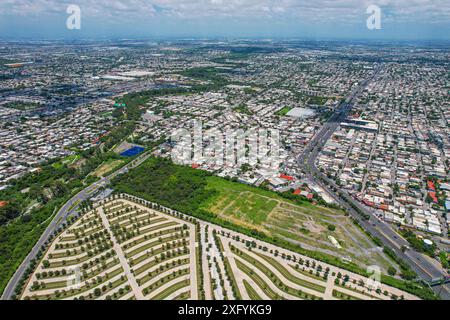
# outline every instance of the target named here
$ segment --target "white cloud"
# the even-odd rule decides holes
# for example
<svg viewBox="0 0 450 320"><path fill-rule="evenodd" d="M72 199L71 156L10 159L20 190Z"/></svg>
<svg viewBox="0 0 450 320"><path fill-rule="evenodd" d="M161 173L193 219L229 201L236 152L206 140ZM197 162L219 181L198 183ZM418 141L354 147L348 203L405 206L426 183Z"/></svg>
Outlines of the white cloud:
<svg viewBox="0 0 450 320"><path fill-rule="evenodd" d="M83 15L93 17L119 17L124 20L132 20L138 18L146 18L156 16L171 16L192 19L208 17L263 18L281 18L300 19L305 22L312 21L322 22L327 21L352 22L359 21L365 14L366 8L373 3L382 7L382 14L386 19L404 21L450 21L450 0L0 0L0 14L16 16L37 16L57 14L64 14L65 10L70 3L80 5Z"/></svg>

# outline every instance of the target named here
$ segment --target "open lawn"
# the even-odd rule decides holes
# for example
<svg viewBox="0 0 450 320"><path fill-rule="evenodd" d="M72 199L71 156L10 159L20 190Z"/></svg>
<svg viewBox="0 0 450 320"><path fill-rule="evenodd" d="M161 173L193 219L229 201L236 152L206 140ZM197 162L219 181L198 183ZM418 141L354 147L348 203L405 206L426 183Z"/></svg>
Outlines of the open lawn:
<svg viewBox="0 0 450 320"><path fill-rule="evenodd" d="M207 188L214 190L219 191L218 195L208 201L204 208L211 212L230 219L237 218L245 222L249 222L253 224L259 224L263 223L278 204L279 200L277 199L269 192L252 188L249 188L245 185L238 184L214 177L207 177Z"/></svg>
<svg viewBox="0 0 450 320"><path fill-rule="evenodd" d="M64 167L65 165L69 166L73 164L80 159L80 156L78 155L70 155L60 161L56 162L52 164L52 167L56 169L60 169Z"/></svg>
<svg viewBox="0 0 450 320"><path fill-rule="evenodd" d="M284 116L293 108L286 106L276 112L275 115L282 116Z"/></svg>

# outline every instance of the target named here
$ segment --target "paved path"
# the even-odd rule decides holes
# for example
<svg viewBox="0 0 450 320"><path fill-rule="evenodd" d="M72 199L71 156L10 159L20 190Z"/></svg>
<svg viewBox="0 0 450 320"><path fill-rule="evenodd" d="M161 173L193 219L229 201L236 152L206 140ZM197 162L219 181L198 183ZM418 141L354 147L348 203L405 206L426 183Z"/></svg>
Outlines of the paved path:
<svg viewBox="0 0 450 320"><path fill-rule="evenodd" d="M142 286L148 288L149 286L157 284L160 280L164 279L165 283L163 284L169 284L167 283L173 284L179 281L180 278L170 278L172 275L177 273L181 270L187 269L190 266L186 265L182 265L176 267L157 274L156 276L151 278L147 282L142 284ZM147 294L147 296L152 295L153 295L153 291L152 291ZM182 288L186 291L190 287L184 287ZM181 277L186 277L190 274L186 274ZM159 268L159 266L156 266L158 267L152 270L153 271ZM170 263L170 261L167 262Z"/></svg>
<svg viewBox="0 0 450 320"><path fill-rule="evenodd" d="M208 245L206 241L205 232L205 224L201 224L200 227L200 232L201 234L200 239L202 248L201 257L201 264L203 275L203 287L205 294L205 299L208 300L213 300L214 298L213 293L211 289L211 276L209 272L207 254L206 249Z"/></svg>
<svg viewBox="0 0 450 320"><path fill-rule="evenodd" d="M224 287L228 300L235 298L233 294L233 292L230 280L227 276L225 270L225 266L224 262L214 241L212 234L212 232L209 232L209 235L213 244L214 250L215 250L215 254L219 269L219 271L222 276L222 278L224 282ZM219 236L219 241L221 241L220 238Z"/></svg>
<svg viewBox="0 0 450 320"><path fill-rule="evenodd" d="M245 275L241 272L236 272L234 271L239 270L236 264L235 259L230 253L231 252L227 252L227 256L228 260L236 281L237 286L243 300L251 300L247 292L243 283L243 275ZM254 288L262 298L266 294L261 294L261 292L256 289L260 287L256 286ZM246 280L250 280L252 279L248 279Z"/></svg>
<svg viewBox="0 0 450 320"><path fill-rule="evenodd" d="M173 300L177 297L182 294L186 294L190 293L190 290L189 290L185 287L178 290L167 296L164 300Z"/></svg>
<svg viewBox="0 0 450 320"><path fill-rule="evenodd" d="M105 213L104 214L103 208L99 207L97 209L99 213L103 223L111 237L111 241L113 242L113 248L117 254L121 265L127 278L130 285L133 293L137 300L145 300L144 296L137 283L135 278L132 273L129 265L126 260L124 253L121 248L112 232L111 233L110 225Z"/></svg>

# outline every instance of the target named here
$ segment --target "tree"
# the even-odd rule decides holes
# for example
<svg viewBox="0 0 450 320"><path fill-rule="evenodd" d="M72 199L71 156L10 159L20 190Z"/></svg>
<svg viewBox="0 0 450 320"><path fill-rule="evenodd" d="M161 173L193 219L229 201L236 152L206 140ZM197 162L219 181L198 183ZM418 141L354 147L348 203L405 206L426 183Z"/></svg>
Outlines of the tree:
<svg viewBox="0 0 450 320"><path fill-rule="evenodd" d="M95 288L94 290L94 294L97 298L98 297L100 296L102 292L100 288Z"/></svg>
<svg viewBox="0 0 450 320"><path fill-rule="evenodd" d="M390 266L389 266L387 271L389 275L394 276L396 275L396 269L394 267Z"/></svg>

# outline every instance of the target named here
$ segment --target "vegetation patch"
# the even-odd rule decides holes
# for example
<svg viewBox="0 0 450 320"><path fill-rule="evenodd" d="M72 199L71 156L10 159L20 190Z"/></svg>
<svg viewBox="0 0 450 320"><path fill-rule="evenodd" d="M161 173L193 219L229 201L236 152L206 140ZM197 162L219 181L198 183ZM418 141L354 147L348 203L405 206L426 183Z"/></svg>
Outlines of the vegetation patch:
<svg viewBox="0 0 450 320"><path fill-rule="evenodd" d="M275 115L280 116L284 116L293 108L286 106L276 112Z"/></svg>

